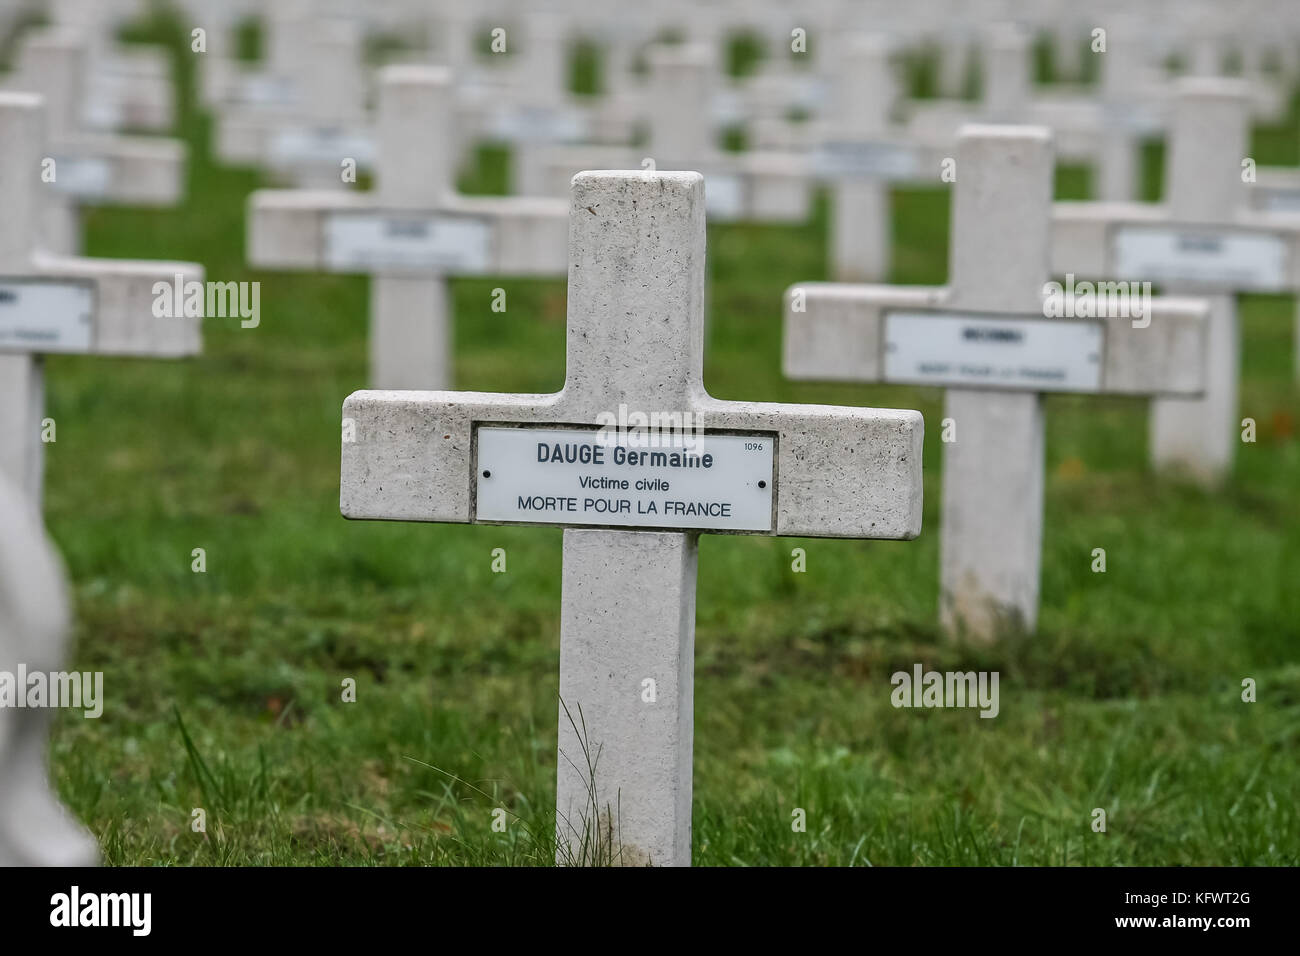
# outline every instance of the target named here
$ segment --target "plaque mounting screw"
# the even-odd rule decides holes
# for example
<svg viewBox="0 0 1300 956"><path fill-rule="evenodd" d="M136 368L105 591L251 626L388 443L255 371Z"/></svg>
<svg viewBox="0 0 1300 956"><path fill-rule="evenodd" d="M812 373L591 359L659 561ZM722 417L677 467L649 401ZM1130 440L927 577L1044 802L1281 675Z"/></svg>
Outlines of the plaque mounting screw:
<svg viewBox="0 0 1300 956"><path fill-rule="evenodd" d="M758 483L758 488L762 489L766 488L767 484L766 480L760 480Z"/></svg>
<svg viewBox="0 0 1300 956"><path fill-rule="evenodd" d="M490 470L484 470L482 474L484 478L490 478L491 474Z"/></svg>

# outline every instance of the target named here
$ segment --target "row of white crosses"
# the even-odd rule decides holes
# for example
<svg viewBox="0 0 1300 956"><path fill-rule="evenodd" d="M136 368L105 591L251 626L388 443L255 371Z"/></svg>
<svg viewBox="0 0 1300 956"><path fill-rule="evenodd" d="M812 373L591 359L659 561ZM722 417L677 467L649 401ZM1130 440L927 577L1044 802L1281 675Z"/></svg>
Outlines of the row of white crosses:
<svg viewBox="0 0 1300 956"><path fill-rule="evenodd" d="M648 54L650 80L648 101L650 140L646 149L636 150L628 147L564 146L541 149L524 164L530 176L524 192L556 195L566 188L574 172L591 167L624 168L688 168L702 172L711 183L709 214L712 221L757 220L802 223L810 212L812 191L805 160L788 154L764 151L726 155L715 144L713 118L709 108L716 65L711 48L701 44L656 45Z"/></svg>
<svg viewBox="0 0 1300 956"><path fill-rule="evenodd" d="M944 417L956 430L945 449L941 517L940 618L947 632L973 640L990 641L1009 629L1032 631L1037 621L1044 485L1044 393L1195 395L1203 389L1207 308L1196 300L1152 300L1147 314L1136 320L1129 313L1074 319L1047 316L1043 299L1049 274L1053 156L1051 133L1043 127L965 127L958 143L947 286L941 288L807 283L787 291L783 367L790 378L936 385L945 388Z"/></svg>
<svg viewBox="0 0 1300 956"><path fill-rule="evenodd" d="M41 207L53 187L42 182L42 160L47 155L45 110L39 96L6 92L0 96L0 200L0 392L0 471L25 491L33 505L39 508L44 471L44 356L50 354L86 354L146 357L179 357L198 353L201 344L198 319L155 316L155 283L202 281L202 267L188 263L83 258L50 254L40 246Z"/></svg>
<svg viewBox="0 0 1300 956"><path fill-rule="evenodd" d="M40 97L31 94L0 93L0 315L0 529L0 670L53 672L62 666L68 627L68 598L59 562L41 527L40 510L44 455L44 355L67 354L178 357L195 353L200 347L198 319L161 317L154 316L155 284L202 280L202 269L195 264L76 258L49 254L40 248L41 207L54 188L42 180L42 161L46 154L45 111ZM45 757L52 711L47 708L0 708L0 865L91 865L98 858L96 843L61 806L49 781Z"/></svg>
<svg viewBox="0 0 1300 956"><path fill-rule="evenodd" d="M375 192L270 190L256 192L249 198L248 245L250 264L261 268L366 273L371 275L370 381L376 388L444 388L452 382L451 331L447 277L477 275L562 276L567 207L561 199L463 197L453 192L452 78L446 69L418 66L392 66L381 71L378 120L378 163Z"/></svg>
<svg viewBox="0 0 1300 956"><path fill-rule="evenodd" d="M900 85L897 77L899 45L892 37L882 34L862 34L843 40L835 89L834 118L798 124L799 145L811 155L802 172L829 185L831 201L831 271L835 278L846 281L883 281L890 267L891 237L890 187L897 183L938 184L944 160L953 150L949 139L927 142L911 137L893 121ZM789 140L790 125L784 123L760 124L753 126L760 143Z"/></svg>
<svg viewBox="0 0 1300 956"><path fill-rule="evenodd" d="M1058 203L1053 210L1052 269L1058 276L1072 273L1082 278L1156 282L1166 289L1207 297L1211 307L1206 394L1199 400L1171 399L1154 402L1151 425L1151 455L1156 466L1178 468L1206 485L1220 484L1230 472L1241 429L1238 406L1240 343L1235 297L1240 292L1300 292L1300 218L1251 209L1244 167L1248 151L1248 90L1239 80L1197 77L1180 81L1166 157L1164 203Z"/></svg>
<svg viewBox="0 0 1300 956"><path fill-rule="evenodd" d="M352 519L563 525L557 833L560 860L686 865L690 863L694 613L698 534L710 532L863 538L912 538L920 531L922 421L914 411L721 401L708 395L702 380L705 279L705 186L697 172L583 172L574 178L569 210L567 368L564 389L551 395L432 391L362 391L345 401L340 509ZM638 449L631 435L596 431L622 408L700 423L706 429L692 468L626 457ZM636 490L639 481L662 482L661 490ZM684 443L663 450L685 455Z"/></svg>
<svg viewBox="0 0 1300 956"><path fill-rule="evenodd" d="M47 106L49 167L43 170L49 193L43 204L42 241L46 251L74 254L81 249L80 207L114 202L138 206L171 205L177 203L183 195L187 150L180 141L153 137L115 135L85 129L80 104L84 102L90 79L85 41L62 29L34 31L24 38L16 74L9 85L15 90L41 94Z"/></svg>
<svg viewBox="0 0 1300 956"><path fill-rule="evenodd" d="M226 98L215 103L215 153L225 163L265 166L312 188L339 187L344 181L344 162L350 160L356 169L368 169L373 162L374 138L366 113L368 90L362 64L363 36L357 24L341 20L290 19L284 12L304 9L290 4L273 20L267 73L244 76L241 82L226 82Z"/></svg>

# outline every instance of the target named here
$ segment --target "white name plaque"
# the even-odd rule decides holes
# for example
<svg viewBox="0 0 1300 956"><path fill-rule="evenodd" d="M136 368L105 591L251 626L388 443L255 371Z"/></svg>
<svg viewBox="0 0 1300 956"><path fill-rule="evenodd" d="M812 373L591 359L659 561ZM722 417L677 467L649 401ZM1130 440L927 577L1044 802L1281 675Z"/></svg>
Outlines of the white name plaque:
<svg viewBox="0 0 1300 956"><path fill-rule="evenodd" d="M973 386L1034 391L1093 392L1100 390L1104 329L1100 321L1057 318L1014 318L981 314L959 315L923 312L892 312L884 317L884 380L897 383L951 386Z"/></svg>
<svg viewBox="0 0 1300 956"><path fill-rule="evenodd" d="M329 128L312 128L294 129L279 130L273 137L269 149L271 164L279 166L287 166L321 164L339 166L344 159L353 159L360 168L368 168L374 164L376 148L373 138L364 134Z"/></svg>
<svg viewBox="0 0 1300 956"><path fill-rule="evenodd" d="M0 277L0 351L32 353L85 353L90 351L93 342L94 286L89 282L53 280L8 279Z"/></svg>
<svg viewBox="0 0 1300 956"><path fill-rule="evenodd" d="M815 152L814 167L817 175L828 178L865 178L889 180L914 179L920 172L920 160L915 150L902 145L880 142L845 142L826 142Z"/></svg>
<svg viewBox="0 0 1300 956"><path fill-rule="evenodd" d="M1296 213L1300 211L1300 188L1289 189L1285 188L1258 186L1257 190L1262 194L1262 208L1271 212Z"/></svg>
<svg viewBox="0 0 1300 956"><path fill-rule="evenodd" d="M1283 291L1285 287L1288 252L1287 243L1281 235L1266 233L1251 233L1201 226L1174 227L1133 225L1116 227L1112 236L1112 275L1144 281L1183 281L1203 286L1215 286L1234 291Z"/></svg>
<svg viewBox="0 0 1300 956"><path fill-rule="evenodd" d="M325 227L325 260L329 268L339 271L369 271L381 269L479 274L488 272L491 261L491 225L484 220L463 216L360 212L335 212L328 215Z"/></svg>
<svg viewBox="0 0 1300 956"><path fill-rule="evenodd" d="M635 442L635 436L612 430L484 426L477 428L476 511L477 521L749 532L769 532L773 529L774 434L743 435L693 432L641 436L647 443L659 439L659 447Z"/></svg>
<svg viewBox="0 0 1300 956"><path fill-rule="evenodd" d="M102 199L108 196L112 180L112 168L110 163L102 157L89 156L55 155L55 177L51 184L58 192L78 198L91 200Z"/></svg>

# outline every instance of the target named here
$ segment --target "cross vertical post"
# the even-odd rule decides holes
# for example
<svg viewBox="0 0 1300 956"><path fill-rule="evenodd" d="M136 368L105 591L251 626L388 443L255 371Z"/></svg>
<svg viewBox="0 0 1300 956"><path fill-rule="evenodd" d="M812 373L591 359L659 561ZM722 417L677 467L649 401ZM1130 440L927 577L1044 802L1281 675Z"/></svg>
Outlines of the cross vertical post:
<svg viewBox="0 0 1300 956"><path fill-rule="evenodd" d="M1173 124L1166 152L1166 200L1171 221L1189 223L1231 222L1248 199L1241 177L1241 162L1249 150L1246 87L1236 82L1214 79L1188 82L1174 104ZM1152 461L1160 468L1183 468L1217 482L1231 470L1237 442L1237 421L1241 346L1236 297L1230 289L1200 293L1211 303L1206 391L1202 398L1156 398L1150 414L1150 449ZM1195 292L1196 283L1167 282L1166 292Z"/></svg>
<svg viewBox="0 0 1300 956"><path fill-rule="evenodd" d="M1044 418L1041 395L949 388L945 395L945 417L955 422L957 440L946 446L942 485L941 542L941 620L949 631L988 635L1009 623L1031 631L1036 623L1041 555L1043 495ZM1019 127L969 127L959 143L957 162L959 188L954 190L949 282L952 306L992 312L1041 310L1041 289L1048 276L1049 235L1054 156L1047 130ZM1009 613L1019 620L1002 620Z"/></svg>
<svg viewBox="0 0 1300 956"><path fill-rule="evenodd" d="M430 67L391 67L385 70L378 110L378 146L376 181L379 203L392 208L434 208L453 190L452 84L448 71ZM441 387L452 381L452 321L447 278L431 269L424 275L380 269L373 272L370 282L371 333L370 338L370 381L391 388Z"/></svg>

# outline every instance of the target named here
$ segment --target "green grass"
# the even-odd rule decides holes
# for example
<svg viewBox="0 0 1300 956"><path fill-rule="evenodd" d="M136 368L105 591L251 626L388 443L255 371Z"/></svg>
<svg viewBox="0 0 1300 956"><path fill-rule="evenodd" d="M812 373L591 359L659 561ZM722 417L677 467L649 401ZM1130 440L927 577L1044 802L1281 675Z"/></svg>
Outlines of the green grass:
<svg viewBox="0 0 1300 956"><path fill-rule="evenodd" d="M1146 407L1139 400L1051 398L1040 632L981 651L944 642L936 627L941 393L931 389L789 383L779 373L780 293L791 282L826 277L825 204L812 222L795 229L742 225L710 228L711 318L705 382L718 397L920 408L927 418L925 534L911 543L703 537L699 564L695 750L694 859L697 864L1295 864L1300 843L1300 518L1290 298L1245 298L1243 413L1259 421L1259 443L1241 446L1232 486L1213 496L1152 475L1146 467ZM262 281L262 327L208 321L203 356L184 363L52 358L48 402L60 439L49 447L46 514L73 580L78 618L74 667L105 672L107 708L98 722L61 712L51 751L60 793L99 838L109 864L550 864L554 798L561 534L559 530L344 522L338 515L339 414L343 396L365 383L366 285L364 278L254 273L244 264L243 205L257 175L213 166L177 24L162 19L140 33L172 39L185 82L181 134L192 146L189 200L176 211L99 210L87 219L90 254L200 260L214 279ZM553 390L563 382L564 283L486 279L454 283L457 381L466 389ZM920 661L926 668L999 670L1002 714L893 709L889 675ZM895 194L896 281L942 282L946 274L947 194L936 189ZM1260 132L1257 161L1295 161L1296 117L1285 130ZM505 162L493 154L463 180L478 191L500 190ZM1064 169L1058 191L1080 195L1087 176ZM508 289L509 312L490 311L493 287ZM1242 678L1258 681L1259 702L1240 702ZM1090 573L1094 547L1107 549L1108 573ZM807 574L791 573L793 547L807 549ZM191 549L206 549L207 574L191 573ZM207 834L190 831L193 808L207 810ZM496 547L507 549L508 573L489 570ZM343 679L357 681L357 703L340 702ZM491 829L494 807L511 813L505 833ZM1107 833L1090 830L1095 807L1108 811ZM793 809L807 811L807 833L791 832Z"/></svg>

